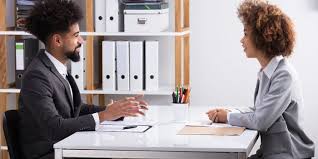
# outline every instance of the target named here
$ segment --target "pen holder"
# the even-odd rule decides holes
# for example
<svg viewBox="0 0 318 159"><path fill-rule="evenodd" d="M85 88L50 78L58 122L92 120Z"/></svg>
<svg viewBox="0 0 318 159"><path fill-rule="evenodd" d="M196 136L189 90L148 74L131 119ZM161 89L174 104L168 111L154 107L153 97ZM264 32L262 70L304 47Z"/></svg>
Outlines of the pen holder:
<svg viewBox="0 0 318 159"><path fill-rule="evenodd" d="M172 103L172 107L173 111L174 119L176 122L187 122L188 118L189 103Z"/></svg>

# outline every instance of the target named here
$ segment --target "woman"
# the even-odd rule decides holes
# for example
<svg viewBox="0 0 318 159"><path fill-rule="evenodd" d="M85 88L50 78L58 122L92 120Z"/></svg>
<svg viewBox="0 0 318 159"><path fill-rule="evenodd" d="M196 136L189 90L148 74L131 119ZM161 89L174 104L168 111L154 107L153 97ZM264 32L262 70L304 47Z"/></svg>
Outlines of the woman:
<svg viewBox="0 0 318 159"><path fill-rule="evenodd" d="M258 79L254 99L254 107L249 110L239 110L233 111L226 109L214 109L207 112L209 119L215 122L219 122L228 123L235 126L240 126L260 131L261 140L261 146L257 153L249 158L290 159L310 158L314 156L314 144L307 136L302 129L300 123L300 110L303 106L302 96L296 73L289 63L286 58L292 54L295 41L295 35L293 25L289 17L285 14L276 6L260 0L246 0L238 7L238 16L241 20L244 26L244 36L241 41L245 53L248 58L256 58L260 64L261 68L258 74Z"/></svg>

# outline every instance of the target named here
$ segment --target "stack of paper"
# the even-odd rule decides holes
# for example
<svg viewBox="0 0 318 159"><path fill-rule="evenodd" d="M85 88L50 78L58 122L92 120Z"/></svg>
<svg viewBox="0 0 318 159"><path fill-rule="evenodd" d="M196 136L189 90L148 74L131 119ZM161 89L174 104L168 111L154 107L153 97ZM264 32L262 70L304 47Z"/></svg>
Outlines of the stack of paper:
<svg viewBox="0 0 318 159"><path fill-rule="evenodd" d="M212 135L227 136L240 135L244 132L245 128L243 127L232 126L228 124L214 123L209 122L211 121L200 121L196 122L192 122L186 123L185 127L180 130L178 134L181 135Z"/></svg>
<svg viewBox="0 0 318 159"><path fill-rule="evenodd" d="M100 124L98 130L96 131L111 132L139 132L141 133L146 131L156 124L158 122L151 120L141 120L140 118L136 117L127 117L122 121L105 121Z"/></svg>
<svg viewBox="0 0 318 159"><path fill-rule="evenodd" d="M103 125L124 125L126 126L131 125L148 126L155 126L153 125L157 124L157 121L151 120L139 120L139 119L134 117L134 118L127 117L122 121L105 121L100 124Z"/></svg>
<svg viewBox="0 0 318 159"><path fill-rule="evenodd" d="M141 133L146 131L152 127L150 126L136 126L138 125L134 126L136 127L130 128L125 125L99 125L99 126L97 130L97 131L106 132L132 132Z"/></svg>

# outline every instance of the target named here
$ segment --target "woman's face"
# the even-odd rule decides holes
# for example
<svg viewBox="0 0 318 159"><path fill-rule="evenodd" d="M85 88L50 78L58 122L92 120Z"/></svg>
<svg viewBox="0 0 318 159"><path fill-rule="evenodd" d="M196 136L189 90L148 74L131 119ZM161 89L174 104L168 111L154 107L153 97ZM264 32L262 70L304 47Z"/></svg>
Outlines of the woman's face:
<svg viewBox="0 0 318 159"><path fill-rule="evenodd" d="M251 31L250 27L245 26L244 29L244 35L242 39L241 38L242 47L244 48L244 52L246 53L247 58L256 58L258 54L258 50L256 49L255 45L252 41Z"/></svg>

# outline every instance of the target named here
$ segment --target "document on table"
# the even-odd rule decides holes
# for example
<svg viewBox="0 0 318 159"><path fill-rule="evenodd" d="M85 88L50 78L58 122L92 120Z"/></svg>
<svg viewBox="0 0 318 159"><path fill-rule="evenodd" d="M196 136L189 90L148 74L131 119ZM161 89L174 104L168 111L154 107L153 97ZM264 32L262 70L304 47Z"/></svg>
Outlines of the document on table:
<svg viewBox="0 0 318 159"><path fill-rule="evenodd" d="M212 123L211 125L211 121L196 121L194 122L190 122L186 123L184 128L183 128L177 133L180 135L209 135L228 136L240 135L244 132L245 128L243 127L232 126L228 124L216 123Z"/></svg>
<svg viewBox="0 0 318 159"><path fill-rule="evenodd" d="M191 121L193 122L188 122L185 124L186 126L199 127L235 127L237 126L233 126L229 124L221 123L213 123L210 121Z"/></svg>
<svg viewBox="0 0 318 159"><path fill-rule="evenodd" d="M99 125L97 130L95 131L104 132L129 132L142 133L146 131L152 127L153 126L143 126L133 125L129 126L125 125Z"/></svg>
<svg viewBox="0 0 318 159"><path fill-rule="evenodd" d="M126 125L126 126L130 125L147 126L153 126L159 122L153 120L147 119L148 120L143 120L139 118L131 117L125 117L123 121L105 121L100 124L103 125Z"/></svg>

